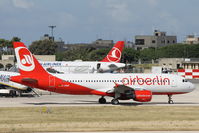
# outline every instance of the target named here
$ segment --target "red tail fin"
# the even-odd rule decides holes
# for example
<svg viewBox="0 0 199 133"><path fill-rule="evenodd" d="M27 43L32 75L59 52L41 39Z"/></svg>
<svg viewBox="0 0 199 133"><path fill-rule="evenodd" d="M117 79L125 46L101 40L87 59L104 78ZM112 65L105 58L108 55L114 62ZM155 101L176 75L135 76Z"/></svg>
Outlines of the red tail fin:
<svg viewBox="0 0 199 133"><path fill-rule="evenodd" d="M103 62L114 62L119 63L120 62L123 49L124 45L124 41L118 41L114 46L109 52L107 56L102 60L100 61Z"/></svg>
<svg viewBox="0 0 199 133"><path fill-rule="evenodd" d="M21 76L22 75L40 76L39 75L41 76L45 74L47 74L47 73L37 60L32 54L26 47L22 42L13 42L13 44L15 51L17 62Z"/></svg>

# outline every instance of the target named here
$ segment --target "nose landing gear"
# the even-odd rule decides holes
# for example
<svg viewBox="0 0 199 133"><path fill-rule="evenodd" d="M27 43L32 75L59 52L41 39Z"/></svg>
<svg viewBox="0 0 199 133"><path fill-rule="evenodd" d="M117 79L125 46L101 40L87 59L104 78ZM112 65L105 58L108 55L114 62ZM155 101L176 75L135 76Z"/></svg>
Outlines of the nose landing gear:
<svg viewBox="0 0 199 133"><path fill-rule="evenodd" d="M168 103L170 104L174 104L173 100L172 99L172 95L168 95Z"/></svg>

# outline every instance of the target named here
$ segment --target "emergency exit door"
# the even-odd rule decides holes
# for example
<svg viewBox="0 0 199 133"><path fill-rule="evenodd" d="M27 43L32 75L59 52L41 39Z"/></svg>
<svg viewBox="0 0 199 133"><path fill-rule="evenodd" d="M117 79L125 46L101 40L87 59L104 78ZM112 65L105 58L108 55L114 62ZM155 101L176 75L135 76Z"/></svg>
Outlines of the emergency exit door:
<svg viewBox="0 0 199 133"><path fill-rule="evenodd" d="M50 75L49 76L49 87L55 87L55 77Z"/></svg>

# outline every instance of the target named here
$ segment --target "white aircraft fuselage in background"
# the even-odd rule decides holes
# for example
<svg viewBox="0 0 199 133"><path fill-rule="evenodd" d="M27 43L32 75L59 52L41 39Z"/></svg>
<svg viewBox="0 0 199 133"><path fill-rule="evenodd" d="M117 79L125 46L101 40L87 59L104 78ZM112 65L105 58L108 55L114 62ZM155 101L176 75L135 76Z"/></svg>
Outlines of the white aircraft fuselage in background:
<svg viewBox="0 0 199 133"><path fill-rule="evenodd" d="M50 68L51 69L53 69L59 72L68 73L97 73L112 72L120 68L126 67L124 63L120 63L123 49L124 47L124 41L118 41L104 58L100 61L78 61L80 60L72 61L40 61L41 64L46 70Z"/></svg>
<svg viewBox="0 0 199 133"><path fill-rule="evenodd" d="M12 76L16 76L21 75L19 73L15 72L1 71L0 72L0 84L1 88L5 88L9 87L19 90L24 90L24 91L28 89L28 86L23 86L25 85L20 84L10 81L10 77Z"/></svg>
<svg viewBox="0 0 199 133"><path fill-rule="evenodd" d="M50 68L54 69L59 72L68 73L94 73L99 72L97 73L111 72L117 70L117 69L125 67L125 65L124 63L108 62L89 61L39 61L44 68L46 69Z"/></svg>

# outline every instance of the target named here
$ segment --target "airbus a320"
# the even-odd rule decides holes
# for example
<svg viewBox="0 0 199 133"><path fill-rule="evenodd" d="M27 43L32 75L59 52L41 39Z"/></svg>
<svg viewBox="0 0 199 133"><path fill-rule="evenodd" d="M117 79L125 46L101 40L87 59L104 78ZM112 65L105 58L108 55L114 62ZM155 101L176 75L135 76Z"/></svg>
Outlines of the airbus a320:
<svg viewBox="0 0 199 133"><path fill-rule="evenodd" d="M190 92L194 90L195 86L191 83L187 81L183 77L171 74L138 74L134 73L124 74L49 74L40 64L34 56L26 47L22 42L13 42L14 47L16 56L19 69L20 75L16 76L11 76L10 79L12 81L33 88L37 88L50 91L64 94L81 95L98 95L102 97L99 99L99 103L106 103L106 99L103 97L108 96L113 97L111 104L119 104L119 100L125 100L132 99L139 102L147 102L151 101L153 95L168 95L168 103L173 103L171 96L177 94L182 94Z"/></svg>

